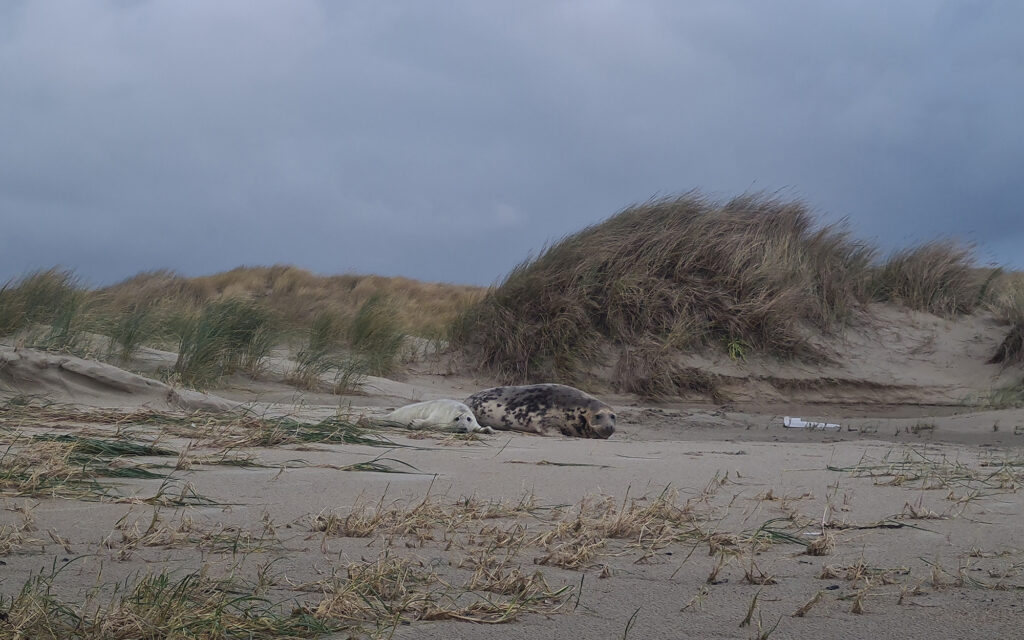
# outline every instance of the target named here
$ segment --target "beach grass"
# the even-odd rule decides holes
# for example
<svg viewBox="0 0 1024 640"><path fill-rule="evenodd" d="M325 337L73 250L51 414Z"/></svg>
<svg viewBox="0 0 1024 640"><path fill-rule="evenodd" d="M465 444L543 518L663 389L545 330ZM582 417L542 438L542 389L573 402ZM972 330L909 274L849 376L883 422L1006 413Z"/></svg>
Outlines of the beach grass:
<svg viewBox="0 0 1024 640"><path fill-rule="evenodd" d="M854 239L843 225L822 225L803 203L760 194L744 195L719 204L695 192L631 206L604 221L563 238L516 266L501 282L455 320L450 335L452 343L505 382L516 383L546 379L580 381L598 364L611 365L614 388L655 397L697 390L711 395L715 385L677 364L679 353L702 349L720 349L739 362L754 353L813 362L832 359L811 337L830 333L855 320L869 302L881 300L945 316L973 311L983 299L991 297L999 279L978 274L970 249L944 239L901 250L880 261L876 247Z"/></svg>

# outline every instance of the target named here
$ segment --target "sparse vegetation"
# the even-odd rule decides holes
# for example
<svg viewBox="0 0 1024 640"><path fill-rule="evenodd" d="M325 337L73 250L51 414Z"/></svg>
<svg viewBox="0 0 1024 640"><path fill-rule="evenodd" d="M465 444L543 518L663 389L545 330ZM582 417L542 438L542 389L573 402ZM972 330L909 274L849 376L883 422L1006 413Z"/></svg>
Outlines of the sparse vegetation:
<svg viewBox="0 0 1024 640"><path fill-rule="evenodd" d="M230 576L216 580L199 571L178 576L166 571L144 575L131 583L126 583L115 601L104 607L89 603L79 606L70 605L53 594L52 586L61 570L54 569L49 572L34 574L26 582L20 593L7 601L0 601L0 612L5 632L9 630L14 638L64 639L71 638L82 640L153 638L193 638L210 639L252 637L275 638L314 638L338 629L337 625L300 612L287 613L282 607L267 600L258 586Z"/></svg>
<svg viewBox="0 0 1024 640"><path fill-rule="evenodd" d="M579 606L585 579L615 579L616 571L639 574L646 565L688 567L688 578L708 579L686 609L696 616L705 599L715 607L732 606L733 624L743 618L755 637L768 638L776 628L770 616L781 616L775 585L817 578L849 584L817 588L785 610L789 624L830 614L838 602L856 612L870 611L881 596L905 594L920 577L920 564L887 568L843 556L853 540L858 547L865 531L938 526L958 516L979 491L1005 496L1020 487L1022 462L1004 452L963 460L896 447L890 454L827 468L847 474L851 489L881 486L908 492L902 512L883 522L860 524L828 518L843 508L829 499L821 519L801 516L799 506L822 507L811 493L785 494L747 474L737 483L719 471L703 486L679 492L671 487L634 496L590 495L570 504L543 504L532 491L511 497L450 496L401 492L389 500L385 484L352 500L340 497L337 506L276 524L269 509L247 521L236 519L234 510L177 508L183 505L215 505L188 484L168 477L151 498L107 496L103 499L134 505L128 512L116 512L101 539L95 589L83 592L58 583L58 570L31 575L21 591L10 582L0 607L0 631L41 638L230 637L311 638L333 633L387 638L400 626L441 620L503 625L530 614L553 615ZM103 457L108 468L128 468L136 456L161 456L182 473L201 473L200 465L219 463L191 450L210 446L239 457L242 447L309 442L388 443L363 433L341 417L311 425L284 418L77 409L23 399L0 407L0 435L44 428L42 437L17 435L16 448L71 446L82 456ZM986 554L978 550L975 556L992 558L977 570L965 561L949 572L930 562L934 590L975 589L1020 591L1018 550ZM47 554L56 549L58 560L89 542L51 530L35 534L29 505L21 507L22 523L0 527L0 555ZM808 565L807 555L833 555L840 535L845 543L833 566ZM172 571L150 563L151 557L181 558L191 553L195 559ZM401 461L379 457L368 462L371 471L402 470ZM188 436L189 448L177 452L157 442L175 442L174 436ZM946 495L951 511L939 514L926 508ZM127 573L135 562L157 567L151 572ZM250 555L261 557L256 568L245 566ZM601 590L609 598L619 586L610 584ZM601 601L587 595L583 611ZM943 489L923 502L924 489ZM272 574L269 568L280 558L288 559ZM386 461L397 464L388 469L371 466ZM108 437L92 435L102 425Z"/></svg>
<svg viewBox="0 0 1024 640"><path fill-rule="evenodd" d="M1017 383L994 389L978 398L978 403L986 407L993 409L1003 409L1024 406L1024 380ZM994 425L994 431L998 431L998 426Z"/></svg>
<svg viewBox="0 0 1024 640"><path fill-rule="evenodd" d="M1 444L6 445L0 456L0 495L17 497L32 496L51 496L74 497L81 499L95 499L109 494L109 488L97 483L96 478L160 478L167 474L153 471L142 464L126 462L121 457L131 455L163 456L176 454L168 450L123 440L87 438L66 434L46 434L29 438L15 437Z"/></svg>
<svg viewBox="0 0 1024 640"><path fill-rule="evenodd" d="M993 458L975 466L941 455L934 455L913 449L902 449L888 452L881 459L873 460L866 456L854 466L848 467L828 466L829 470L850 473L857 477L872 477L876 484L888 486L909 486L924 489L967 489L977 492L997 490L1015 490L1024 484L1024 465L1017 460Z"/></svg>
<svg viewBox="0 0 1024 640"><path fill-rule="evenodd" d="M151 412L84 411L58 405L8 401L0 404L0 497L52 497L160 504L206 504L211 501L195 492L191 485L176 478L175 471L187 471L196 465L264 466L254 457L237 454L238 447L269 447L299 443L339 443L394 448L403 446L341 418L328 418L314 424L286 418L266 418L234 414L193 414L184 416ZM382 473L416 473L415 467L393 457L381 455L346 465L320 465L339 471L366 471ZM153 497L125 496L116 481L127 479L164 479ZM191 443L180 451L155 443L165 436L188 437ZM85 425L117 426L116 431L101 436ZM138 461L139 457L177 457L177 463ZM192 454L192 446L212 447L217 453L201 456ZM300 459L279 466L284 467L311 466ZM51 431L54 427L79 430L75 433ZM144 428L158 431L151 435L141 435Z"/></svg>
<svg viewBox="0 0 1024 640"><path fill-rule="evenodd" d="M129 412L114 410L85 410L65 405L38 401L34 398L17 396L0 404L0 418L8 427L29 428L71 428L83 425L101 425L117 427L114 437L119 443L131 442L134 429L155 429L159 436L171 435L188 438L205 446L232 449L240 447L275 446L300 443L342 443L394 448L401 446L375 431L342 416L332 416L314 423L283 417L263 416L245 412L201 413L172 413L144 410Z"/></svg>

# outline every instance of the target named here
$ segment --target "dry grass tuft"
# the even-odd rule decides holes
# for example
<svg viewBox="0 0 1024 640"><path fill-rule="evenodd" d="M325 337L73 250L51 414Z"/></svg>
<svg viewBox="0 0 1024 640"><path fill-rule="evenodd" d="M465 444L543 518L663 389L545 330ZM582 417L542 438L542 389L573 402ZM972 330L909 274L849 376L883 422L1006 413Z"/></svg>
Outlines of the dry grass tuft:
<svg viewBox="0 0 1024 640"><path fill-rule="evenodd" d="M910 574L910 569L906 567L873 567L867 564L863 559L859 559L855 564L844 566L825 565L819 577L824 580L835 579L842 579L852 583L853 587L862 586L869 586L873 584L893 584L898 581L896 576L905 576Z"/></svg>
<svg viewBox="0 0 1024 640"><path fill-rule="evenodd" d="M127 514L117 523L114 530L104 541L104 547L118 551L118 560L128 560L137 549L145 547L160 547L165 548L186 546L205 551L228 552L233 554L262 552L281 547L274 524L265 517L260 528L254 529L245 529L233 526L218 525L207 527L195 522L190 516L184 516L176 526L170 526L163 521L158 508L154 508L149 518L130 520Z"/></svg>
<svg viewBox="0 0 1024 640"><path fill-rule="evenodd" d="M834 534L826 531L812 541L808 544L805 551L806 555L817 556L829 555L835 550L836 544L836 538Z"/></svg>
<svg viewBox="0 0 1024 640"><path fill-rule="evenodd" d="M773 585L778 583L777 579L773 576L763 572L751 558L750 565L744 569L744 582L753 585Z"/></svg>
<svg viewBox="0 0 1024 640"><path fill-rule="evenodd" d="M822 598L825 592L821 591L817 591L814 596L795 611L792 615L792 617L804 617Z"/></svg>
<svg viewBox="0 0 1024 640"><path fill-rule="evenodd" d="M472 497L461 499L450 505L442 505L428 498L412 505L395 502L385 506L382 499L372 507L364 503L358 503L347 510L325 510L310 517L310 530L331 536L360 538L378 535L408 537L418 541L435 539L435 530L447 532L463 529L471 523L485 520L514 518L534 513L537 508L534 497L529 493L516 502L484 502ZM495 527L490 530L479 532L482 537L490 535L501 547L511 542L506 533Z"/></svg>
<svg viewBox="0 0 1024 640"><path fill-rule="evenodd" d="M554 591L538 572L528 576L516 570L509 572L476 570L465 587L455 587L448 584L435 573L426 569L420 560L395 557L385 552L375 560L350 563L345 566L346 579L335 578L319 584L324 596L320 602L303 608L318 620L337 620L359 623L386 623L397 624L414 620L459 620L480 623L497 624L509 622L524 613L553 613L559 610L571 591L569 586Z"/></svg>
<svg viewBox="0 0 1024 640"><path fill-rule="evenodd" d="M4 523L0 524L0 557L19 551L29 546L39 546L41 549L44 545L43 541L29 535L36 529L34 525L33 521L29 515L25 515L21 524L13 523Z"/></svg>

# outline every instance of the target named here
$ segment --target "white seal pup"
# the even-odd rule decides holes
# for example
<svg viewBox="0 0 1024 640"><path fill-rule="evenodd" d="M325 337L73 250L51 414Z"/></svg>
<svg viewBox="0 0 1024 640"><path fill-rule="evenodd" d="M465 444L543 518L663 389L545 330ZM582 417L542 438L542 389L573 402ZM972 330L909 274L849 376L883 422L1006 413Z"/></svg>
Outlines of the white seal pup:
<svg viewBox="0 0 1024 640"><path fill-rule="evenodd" d="M615 411L608 405L578 389L561 384L537 384L533 385L497 387L481 391L469 397L465 402L476 415L480 424L500 430L511 430L543 434L555 432L571 437L607 439L615 432Z"/></svg>
<svg viewBox="0 0 1024 640"><path fill-rule="evenodd" d="M474 433L494 433L493 429L481 426L477 421L473 411L463 403L448 399L439 399L406 405L397 409L382 419L386 422L398 424L412 429L433 428L443 429L461 433L469 432Z"/></svg>

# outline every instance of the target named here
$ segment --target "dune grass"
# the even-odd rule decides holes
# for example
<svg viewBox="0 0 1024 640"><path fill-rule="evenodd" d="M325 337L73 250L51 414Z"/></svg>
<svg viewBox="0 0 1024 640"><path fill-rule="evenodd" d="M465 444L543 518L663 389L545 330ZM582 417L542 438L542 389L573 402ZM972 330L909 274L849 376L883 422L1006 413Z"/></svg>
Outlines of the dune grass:
<svg viewBox="0 0 1024 640"><path fill-rule="evenodd" d="M274 330L270 314L265 308L256 302L238 299L226 299L205 304L198 313L184 317L179 325L180 337L177 360L173 371L185 385L197 387L207 386L223 376L242 370L253 372L258 370L275 341Z"/></svg>
<svg viewBox="0 0 1024 640"><path fill-rule="evenodd" d="M338 356L343 334L342 324L336 314L329 311L320 311L313 319L304 344L298 350L295 357L296 365L289 377L290 382L303 389L316 390L325 384L323 378L333 371L337 375L344 370L345 365Z"/></svg>
<svg viewBox="0 0 1024 640"><path fill-rule="evenodd" d="M70 270L54 269L34 272L0 286L0 338L14 336L20 345L90 357L101 357L125 367L143 345L179 351L172 373L180 383L197 388L208 388L224 376L239 372L254 376L264 373L270 351L298 343L297 365L290 378L305 388L320 387L322 377L334 372L333 391L350 392L365 375L386 375L396 369L409 334L426 339L445 335L447 324L461 309L481 295L482 288L372 276L318 276L291 266L241 268L212 276L188 279L169 271L146 272L102 290L85 288Z"/></svg>
<svg viewBox="0 0 1024 640"><path fill-rule="evenodd" d="M987 301L987 306L998 321L1009 326L1007 336L995 351L989 362L1008 366L1024 364L1024 274L1014 273L1003 276L1001 286L997 286ZM1024 394L1024 382L1020 386L1020 391Z"/></svg>
<svg viewBox="0 0 1024 640"><path fill-rule="evenodd" d="M154 336L158 329L154 316L153 304L139 304L133 305L111 317L105 332L109 334L110 340L107 350L107 358L123 364L129 362L143 345Z"/></svg>
<svg viewBox="0 0 1024 640"><path fill-rule="evenodd" d="M352 318L362 305L375 296L383 296L391 301L397 322L417 335L429 336L442 333L449 323L465 306L479 297L483 291L480 287L415 281L407 278L352 274L323 276L289 265L277 265L269 267L241 267L222 273L194 278L187 278L166 270L141 273L124 281L97 291L116 309L151 300L167 301L179 308L194 308L213 300L229 298L258 299L279 319L282 326L297 329L311 326L319 313L328 312L342 318Z"/></svg>
<svg viewBox="0 0 1024 640"><path fill-rule="evenodd" d="M402 325L398 320L395 306L388 298L379 295L368 298L359 308L348 329L348 341L363 370L370 375L386 375L392 372L397 365L397 359L405 337Z"/></svg>
<svg viewBox="0 0 1024 640"><path fill-rule="evenodd" d="M19 279L0 286L0 337L28 331L28 343L35 347L56 350L67 350L76 344L83 328L81 321L83 307L87 301L77 280L71 271L54 268L33 272Z"/></svg>
<svg viewBox="0 0 1024 640"><path fill-rule="evenodd" d="M54 269L34 273L0 287L0 337L33 331L32 345L73 352L87 330L111 337L106 356L125 365L143 343L180 349L174 373L183 384L203 388L236 371L259 375L272 348L297 344L297 364L290 378L305 389L330 385L338 392L351 391L364 375L389 375L397 369L406 335L445 336L470 362L494 373L504 382L558 381L580 384L593 377L610 379L612 388L653 398L695 392L717 397L715 378L680 363L680 353L717 349L739 364L755 354L814 362L833 360L820 339L860 317L869 302L884 301L947 317L985 307L1012 328L992 362L1024 363L1024 287L1018 275L976 268L971 249L945 239L900 250L881 260L875 247L852 237L843 225L823 225L803 203L754 193L718 203L695 192L631 206L600 223L563 238L515 267L498 286L488 289L362 275L318 276L291 266L247 267L199 278L186 278L169 271L146 272L101 290L84 290L69 271Z"/></svg>
<svg viewBox="0 0 1024 640"><path fill-rule="evenodd" d="M899 302L911 308L947 317L962 313L969 313L975 309L988 283L984 282L979 286L975 273L972 251L949 240L941 240L894 252L875 272L871 281L875 299Z"/></svg>
<svg viewBox="0 0 1024 640"><path fill-rule="evenodd" d="M694 193L629 207L605 221L564 238L524 262L452 324L451 342L508 383L550 380L582 381L596 367L609 365L614 388L658 397L693 390L712 393L714 383L677 364L680 352L709 348L720 350L739 362L752 352L813 362L831 358L812 338L833 332L853 320L869 301L887 301L945 316L972 311L987 294L992 280L979 281L970 250L947 240L932 242L898 252L880 263L874 246L855 240L842 225L820 225L804 204L761 195L745 195L721 204Z"/></svg>
<svg viewBox="0 0 1024 640"><path fill-rule="evenodd" d="M611 348L628 348L631 357L645 362L617 366L616 387L627 388L635 384L637 370L664 369L673 351L715 345L739 345L785 357L821 358L825 355L809 341L807 327L826 332L849 317L867 295L873 248L853 240L839 227L815 228L813 217L803 204L764 197L740 197L720 206L698 195L690 194L630 207L601 223L569 236L516 267L500 285L458 319L451 334L454 342L478 356L481 362L510 382L549 378L572 379ZM666 388L674 387L669 373Z"/></svg>
<svg viewBox="0 0 1024 640"><path fill-rule="evenodd" d="M371 296L359 308L348 323L331 311L322 311L314 317L304 343L295 355L296 365L288 379L301 388L316 390L327 385L333 393L344 393L353 391L367 375L387 375L396 369L406 334L398 319L395 306L384 296ZM324 379L333 375L330 385Z"/></svg>

